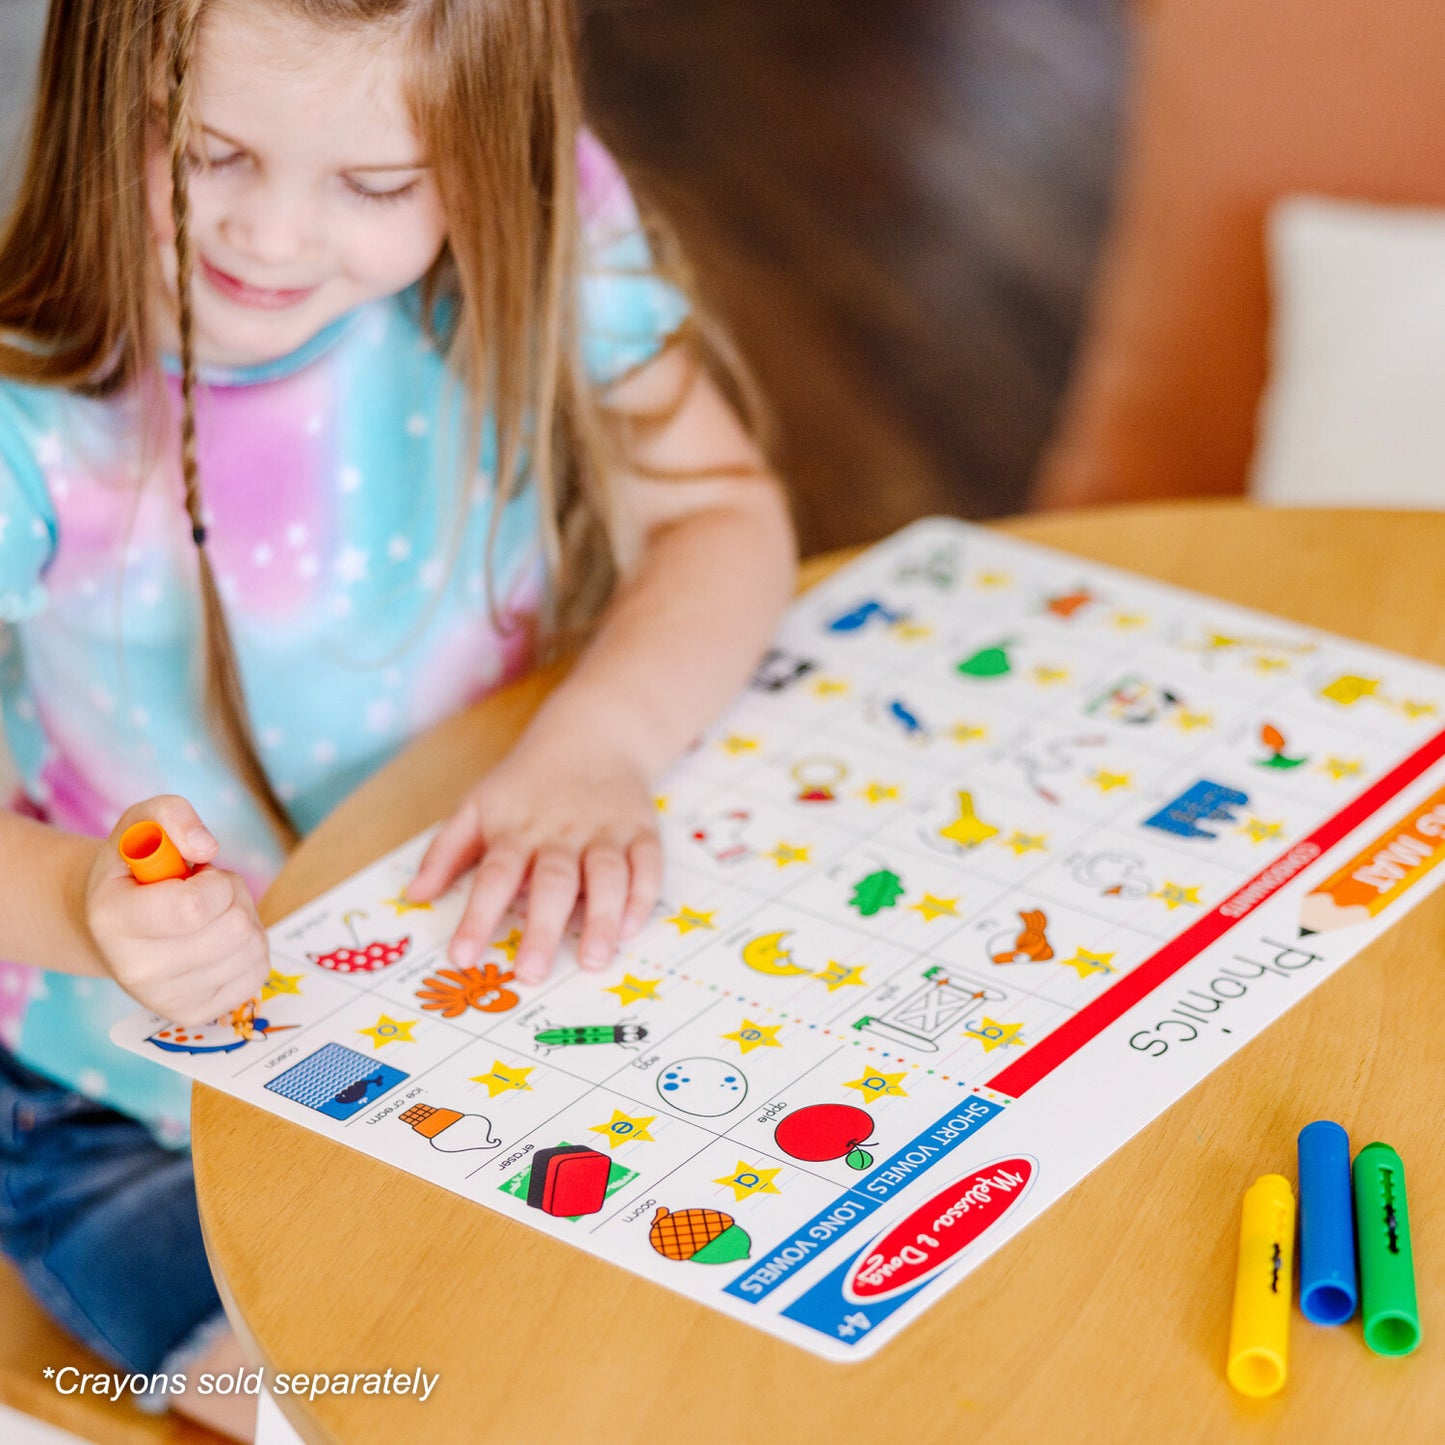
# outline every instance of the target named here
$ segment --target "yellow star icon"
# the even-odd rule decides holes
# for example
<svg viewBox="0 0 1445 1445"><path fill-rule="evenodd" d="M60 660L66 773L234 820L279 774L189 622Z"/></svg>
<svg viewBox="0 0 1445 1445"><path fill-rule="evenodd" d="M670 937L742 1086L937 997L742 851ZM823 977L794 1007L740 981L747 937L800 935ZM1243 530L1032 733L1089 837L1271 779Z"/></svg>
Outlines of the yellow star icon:
<svg viewBox="0 0 1445 1445"><path fill-rule="evenodd" d="M655 1120L656 1116L632 1117L614 1108L611 1120L607 1123L589 1127L589 1132L596 1132L607 1138L610 1150L614 1150L622 1144L643 1141L656 1142L647 1129Z"/></svg>
<svg viewBox="0 0 1445 1445"><path fill-rule="evenodd" d="M849 689L850 685L846 680L839 678L822 677L815 680L811 689L815 696L823 698L845 694Z"/></svg>
<svg viewBox="0 0 1445 1445"><path fill-rule="evenodd" d="M717 1179L712 1182L734 1189L734 1201L740 1201L754 1194L763 1193L781 1193L773 1182L781 1168L763 1169L739 1160L733 1175Z"/></svg>
<svg viewBox="0 0 1445 1445"><path fill-rule="evenodd" d="M1255 670L1263 674L1268 674L1288 669L1290 665L1288 660L1280 657L1264 655L1258 655L1250 660L1250 666Z"/></svg>
<svg viewBox="0 0 1445 1445"><path fill-rule="evenodd" d="M813 977L825 983L829 993L846 986L865 986L863 974L865 966L849 966L836 961L830 961L826 968L813 974Z"/></svg>
<svg viewBox="0 0 1445 1445"><path fill-rule="evenodd" d="M1146 615L1135 613L1121 613L1114 614L1112 619L1113 625L1120 630L1133 630L1147 625L1148 619Z"/></svg>
<svg viewBox="0 0 1445 1445"><path fill-rule="evenodd" d="M383 1014L374 1026L357 1030L358 1033L372 1037L374 1041L374 1049L378 1050L387 1044L400 1041L415 1042L410 1030L416 1026L417 1020L397 1021Z"/></svg>
<svg viewBox="0 0 1445 1445"><path fill-rule="evenodd" d="M1116 972L1111 963L1114 953L1094 953L1079 947L1072 958L1055 960L1062 965L1074 968L1079 977L1086 978L1097 973L1112 973Z"/></svg>
<svg viewBox="0 0 1445 1445"><path fill-rule="evenodd" d="M1184 731L1192 731L1196 729L1213 727L1212 714L1183 710L1175 715L1174 720L1177 726Z"/></svg>
<svg viewBox="0 0 1445 1445"><path fill-rule="evenodd" d="M1116 788L1128 788L1132 786L1132 775L1111 772L1103 769L1094 769L1087 776L1089 781L1095 785L1102 792L1106 793Z"/></svg>
<svg viewBox="0 0 1445 1445"><path fill-rule="evenodd" d="M1181 906L1200 906L1202 902L1199 885L1186 887L1165 880L1158 892L1150 895L1163 901L1170 912Z"/></svg>
<svg viewBox="0 0 1445 1445"><path fill-rule="evenodd" d="M657 991L662 979L641 980L626 972L621 983L609 987L603 991L614 993L623 1006L645 999L659 1002Z"/></svg>
<svg viewBox="0 0 1445 1445"><path fill-rule="evenodd" d="M1045 686L1064 681L1069 677L1069 669L1060 667L1044 665L1037 665L1032 670L1032 676L1037 683Z"/></svg>
<svg viewBox="0 0 1445 1445"><path fill-rule="evenodd" d="M667 796L661 794L654 797L653 804L655 811L659 813L666 813L668 810L669 800Z"/></svg>
<svg viewBox="0 0 1445 1445"><path fill-rule="evenodd" d="M303 975L285 975L272 969L262 987L261 996L263 1001L280 994L301 995L300 981Z"/></svg>
<svg viewBox="0 0 1445 1445"><path fill-rule="evenodd" d="M1336 679L1321 689L1321 696L1342 706L1352 706L1363 699L1377 697L1383 680L1355 675L1345 675Z"/></svg>
<svg viewBox="0 0 1445 1445"><path fill-rule="evenodd" d="M984 571L977 574L974 580L975 585L983 589L993 590L1010 587L1012 580L1009 573L1001 571Z"/></svg>
<svg viewBox="0 0 1445 1445"><path fill-rule="evenodd" d="M1021 856L1032 851L1047 851L1047 835L1032 835L1016 831L1008 838L1004 840L1004 845L1012 848L1016 855Z"/></svg>
<svg viewBox="0 0 1445 1445"><path fill-rule="evenodd" d="M858 796L867 801L872 807L888 801L898 801L900 797L900 788L896 785L891 785L876 781L871 781L867 787L859 792Z"/></svg>
<svg viewBox="0 0 1445 1445"><path fill-rule="evenodd" d="M714 919L716 910L704 912L695 911L686 906L681 906L676 914L664 920L677 928L679 935L684 935L697 929L715 929Z"/></svg>
<svg viewBox="0 0 1445 1445"><path fill-rule="evenodd" d="M1356 759L1348 760L1330 755L1320 767L1320 771L1327 772L1335 782L1358 776L1363 772L1363 761Z"/></svg>
<svg viewBox="0 0 1445 1445"><path fill-rule="evenodd" d="M431 911L433 906L431 902L412 902L403 892L394 897L384 900L385 904L394 908L398 916L402 915L411 911Z"/></svg>
<svg viewBox="0 0 1445 1445"><path fill-rule="evenodd" d="M858 1090L862 1096L866 1105L870 1105L878 1098L886 1096L895 1096L906 1097L908 1092L901 1087L901 1082L906 1076L906 1070L895 1074L889 1074L865 1070L864 1074L857 1080L845 1082L844 1087Z"/></svg>
<svg viewBox="0 0 1445 1445"><path fill-rule="evenodd" d="M736 1042L744 1056L755 1049L763 1047L783 1047L776 1036L782 1025L762 1026L745 1018L736 1031L721 1036L724 1040Z"/></svg>
<svg viewBox="0 0 1445 1445"><path fill-rule="evenodd" d="M810 849L806 846L796 846L780 841L772 851L763 855L775 862L780 869L795 863L810 863Z"/></svg>
<svg viewBox="0 0 1445 1445"><path fill-rule="evenodd" d="M939 898L926 892L920 902L908 905L912 910L920 913L926 922L931 922L942 916L958 917L956 906L958 901L957 897Z"/></svg>
<svg viewBox="0 0 1445 1445"><path fill-rule="evenodd" d="M760 747L759 739L730 734L719 742L719 747L730 755L735 756L755 751Z"/></svg>
<svg viewBox="0 0 1445 1445"><path fill-rule="evenodd" d="M925 639L932 635L933 629L929 625L910 621L906 619L901 619L891 625L891 631L901 640L910 642Z"/></svg>
<svg viewBox="0 0 1445 1445"><path fill-rule="evenodd" d="M967 1025L964 1031L966 1035L980 1042L986 1054L999 1047L1022 1046L1026 1043L1020 1036L1023 1023L1000 1024L985 1015L979 1026Z"/></svg>
<svg viewBox="0 0 1445 1445"><path fill-rule="evenodd" d="M961 722L953 725L949 730L948 735L952 741L962 744L985 739L987 735L987 728Z"/></svg>
<svg viewBox="0 0 1445 1445"><path fill-rule="evenodd" d="M522 937L522 932L520 928L512 928L505 938L493 941L491 946L500 950L509 961L515 961Z"/></svg>
<svg viewBox="0 0 1445 1445"><path fill-rule="evenodd" d="M1248 836L1253 843L1257 844L1278 838L1283 834L1283 824L1278 822L1270 822L1251 817L1237 831Z"/></svg>
<svg viewBox="0 0 1445 1445"><path fill-rule="evenodd" d="M1399 706L1405 716L1412 719L1423 716L1434 716L1438 711L1437 706L1433 703L1417 700L1407 700L1401 702Z"/></svg>
<svg viewBox="0 0 1445 1445"><path fill-rule="evenodd" d="M487 1086L490 1099L495 1097L510 1090L531 1091L531 1085L526 1082L527 1077L533 1070L532 1066L512 1068L496 1059L489 1073L472 1077L470 1081Z"/></svg>

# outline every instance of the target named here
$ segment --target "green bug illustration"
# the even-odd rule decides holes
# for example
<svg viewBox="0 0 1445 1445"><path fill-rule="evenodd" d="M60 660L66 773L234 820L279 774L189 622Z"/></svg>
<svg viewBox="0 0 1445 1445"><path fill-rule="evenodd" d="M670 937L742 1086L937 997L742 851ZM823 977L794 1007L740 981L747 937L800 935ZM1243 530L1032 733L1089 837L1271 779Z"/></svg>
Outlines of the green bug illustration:
<svg viewBox="0 0 1445 1445"><path fill-rule="evenodd" d="M643 1025L623 1020L615 1024L551 1027L539 1031L535 1036L535 1043L545 1049L586 1045L617 1044L627 1047L635 1045L647 1039L647 1028Z"/></svg>

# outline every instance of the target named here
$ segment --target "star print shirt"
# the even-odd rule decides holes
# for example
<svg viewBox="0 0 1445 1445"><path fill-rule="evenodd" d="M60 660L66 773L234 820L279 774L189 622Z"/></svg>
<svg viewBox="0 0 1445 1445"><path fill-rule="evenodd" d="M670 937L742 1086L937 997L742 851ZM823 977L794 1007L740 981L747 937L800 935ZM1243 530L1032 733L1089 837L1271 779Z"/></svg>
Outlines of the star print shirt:
<svg viewBox="0 0 1445 1445"><path fill-rule="evenodd" d="M213 558L250 706L253 731L273 785L303 834L410 738L524 670L543 583L536 498L525 488L498 516L495 545L485 550L494 508L486 444L477 473L465 484L438 462L447 421L458 413L442 360L423 333L416 290L360 306L283 359L247 369L203 371L198 396L199 461ZM13 805L71 831L104 837L131 803L165 791L188 797L222 845L218 864L237 870L259 894L282 861L264 821L212 745L203 719L195 555L174 451L141 466L129 400L92 398L0 380L0 715L20 779ZM114 1047L107 1030L136 1006L113 982L0 963L0 1041L33 1068L145 1121L163 1141L184 1140L190 1089L184 1078ZM684 298L655 275L629 192L609 155L587 136L578 151L587 260L581 294L584 358L595 381L610 382L653 356L686 315ZM178 410L179 382L168 364L167 388ZM485 556L501 626L491 620Z"/></svg>

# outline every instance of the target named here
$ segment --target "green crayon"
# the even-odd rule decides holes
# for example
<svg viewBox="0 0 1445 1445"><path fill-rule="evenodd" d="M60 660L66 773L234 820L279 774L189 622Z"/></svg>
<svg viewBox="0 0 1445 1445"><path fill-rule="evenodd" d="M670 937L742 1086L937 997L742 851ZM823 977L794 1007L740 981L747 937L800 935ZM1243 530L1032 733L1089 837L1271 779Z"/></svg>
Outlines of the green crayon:
<svg viewBox="0 0 1445 1445"><path fill-rule="evenodd" d="M1378 1140L1364 1147L1353 1161L1353 1187L1358 1235L1364 1339L1369 1349L1381 1356L1403 1356L1418 1348L1420 1329L1403 1164L1396 1150Z"/></svg>

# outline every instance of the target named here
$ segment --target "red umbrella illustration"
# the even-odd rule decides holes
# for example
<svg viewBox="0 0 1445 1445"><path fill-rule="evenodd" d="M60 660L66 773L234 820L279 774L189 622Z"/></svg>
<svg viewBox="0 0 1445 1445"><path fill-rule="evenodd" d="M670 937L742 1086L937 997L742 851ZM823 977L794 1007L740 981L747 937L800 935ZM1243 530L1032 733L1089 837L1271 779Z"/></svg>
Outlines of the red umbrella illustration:
<svg viewBox="0 0 1445 1445"><path fill-rule="evenodd" d="M374 941L362 943L351 923L352 918L369 916L362 910L352 910L342 915L342 921L351 933L354 947L342 946L321 954L308 953L307 957L319 966L343 974L374 972L393 965L405 956L412 942L410 934L395 942Z"/></svg>

